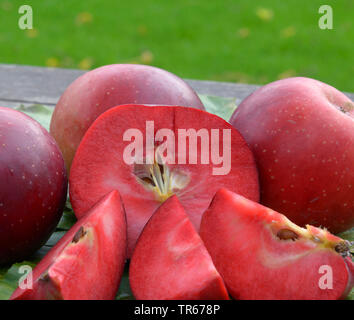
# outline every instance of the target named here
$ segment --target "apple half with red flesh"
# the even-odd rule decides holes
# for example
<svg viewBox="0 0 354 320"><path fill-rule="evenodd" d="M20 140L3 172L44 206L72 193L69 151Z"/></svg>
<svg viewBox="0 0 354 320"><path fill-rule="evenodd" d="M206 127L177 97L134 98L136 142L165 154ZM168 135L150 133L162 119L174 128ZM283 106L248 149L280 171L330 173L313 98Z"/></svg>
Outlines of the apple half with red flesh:
<svg viewBox="0 0 354 320"><path fill-rule="evenodd" d="M173 195L160 206L149 220L140 236L130 261L129 274L130 285L135 298L141 300L228 300L229 297L223 281L216 269L209 254L179 201L177 196Z"/></svg>
<svg viewBox="0 0 354 320"><path fill-rule="evenodd" d="M86 131L96 118L105 111L118 105L129 104L143 104L180 105L204 110L204 106L198 96L190 86L180 78L170 72L151 66L132 64L115 64L101 67L88 72L76 79L64 92L55 108L50 125L50 132L57 142L64 156L66 165L69 170L76 150Z"/></svg>
<svg viewBox="0 0 354 320"><path fill-rule="evenodd" d="M354 227L354 113L354 103L346 96L335 88L316 80L298 77L276 81L261 87L243 101L236 110L229 121L244 137L254 153L259 170L261 194L261 203L284 214L298 225L303 226L307 224L325 227L334 234Z"/></svg>
<svg viewBox="0 0 354 320"><path fill-rule="evenodd" d="M78 219L97 201L104 195L114 189L119 190L124 202L127 215L128 229L128 256L130 257L136 242L144 226L158 206L173 194L177 195L197 230L200 224L201 216L208 206L215 192L222 187L226 187L258 202L259 197L258 178L253 156L241 135L224 120L216 116L200 110L176 106L159 106L125 105L108 110L97 119L85 134L74 159L69 180L71 202ZM182 139L188 130L190 139ZM221 157L225 160L215 159L216 155ZM143 146L144 152L140 151L139 146Z"/></svg>
<svg viewBox="0 0 354 320"><path fill-rule="evenodd" d="M210 206L203 216L200 231L200 235L213 260L214 264L221 275L231 296L236 299L292 299L296 300L311 299L336 299L345 298L354 285L353 263L350 257L350 243L331 234L326 230L311 226L302 228L294 224L283 215L228 190L222 189L216 193Z"/></svg>
<svg viewBox="0 0 354 320"><path fill-rule="evenodd" d="M0 266L23 260L28 257L41 247L49 238L61 218L67 195L67 176L63 158L58 146L55 141L50 135L39 123L23 113L9 108L0 107Z"/></svg>
<svg viewBox="0 0 354 320"><path fill-rule="evenodd" d="M117 292L123 271L126 258L126 219L122 202L118 191L112 191L98 203L70 229L33 270L33 287L27 289L17 288L12 295L10 299L23 300L109 300L113 300Z"/></svg>

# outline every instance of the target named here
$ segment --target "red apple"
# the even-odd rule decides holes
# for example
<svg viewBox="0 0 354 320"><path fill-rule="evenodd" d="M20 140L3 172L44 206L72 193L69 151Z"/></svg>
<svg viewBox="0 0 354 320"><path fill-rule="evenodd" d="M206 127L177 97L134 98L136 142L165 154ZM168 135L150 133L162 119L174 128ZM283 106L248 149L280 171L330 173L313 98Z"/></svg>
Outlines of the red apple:
<svg viewBox="0 0 354 320"><path fill-rule="evenodd" d="M309 78L290 78L271 83L257 90L243 101L232 116L230 122L244 137L249 144L256 158L260 175L261 197L261 203L284 214L299 225L311 224L317 226L324 226L334 233L341 232L354 226L354 118L354 104L349 98L334 88L324 83Z"/></svg>
<svg viewBox="0 0 354 320"><path fill-rule="evenodd" d="M146 223L158 206L173 194L178 196L196 229L198 230L202 213L208 207L212 197L220 187L226 187L258 202L259 193L257 173L253 156L241 135L227 122L215 115L196 109L174 106L159 106L125 105L108 110L95 121L85 135L76 153L70 173L70 196L75 214L79 218L98 200L113 189L117 189L121 194L126 208L128 225L128 256L130 257L136 241Z"/></svg>
<svg viewBox="0 0 354 320"><path fill-rule="evenodd" d="M212 260L203 243L184 210L177 197L174 195L164 202L155 212L146 225L138 241L129 266L129 275L130 285L135 298L141 300L220 300L229 299L224 283L214 266Z"/></svg>
<svg viewBox="0 0 354 320"><path fill-rule="evenodd" d="M228 190L222 189L216 193L209 209L204 213L201 224L200 235L213 260L214 264L221 275L231 296L236 299L257 300L279 299L292 300L321 300L345 298L353 287L354 283L353 263L350 257L349 242L332 235L328 231L307 225L306 230L294 224L283 215Z"/></svg>
<svg viewBox="0 0 354 320"><path fill-rule="evenodd" d="M82 218L71 228L34 269L32 275L33 281L32 288L17 288L11 296L12 300L94 300L113 300L117 292L123 271L126 257L126 223L124 209L120 196L117 191L112 191L98 203ZM21 285L28 285L27 279Z"/></svg>
<svg viewBox="0 0 354 320"><path fill-rule="evenodd" d="M65 91L61 97L54 111L50 127L50 132L56 140L63 154L67 168L69 169L76 150L82 138L89 127L100 114L109 109L118 105L127 104L149 104L178 105L194 107L200 109L205 108L197 95L190 86L177 76L164 70L155 67L143 65L123 64L115 64L101 67L86 73L74 81Z"/></svg>
<svg viewBox="0 0 354 320"><path fill-rule="evenodd" d="M30 255L45 243L55 228L62 214L67 194L67 179L63 157L55 141L43 127L37 122L23 113L7 108L0 107L0 265L22 260Z"/></svg>

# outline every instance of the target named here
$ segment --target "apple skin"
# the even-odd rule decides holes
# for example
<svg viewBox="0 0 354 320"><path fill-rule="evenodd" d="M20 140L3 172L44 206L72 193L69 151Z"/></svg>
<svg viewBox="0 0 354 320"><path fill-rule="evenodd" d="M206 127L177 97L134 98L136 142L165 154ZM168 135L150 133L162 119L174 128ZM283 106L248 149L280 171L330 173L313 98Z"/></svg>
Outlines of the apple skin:
<svg viewBox="0 0 354 320"><path fill-rule="evenodd" d="M45 243L55 228L62 214L67 194L67 177L63 157L55 141L45 129L37 122L23 113L7 108L0 107L0 265L22 260L30 255Z"/></svg>
<svg viewBox="0 0 354 320"><path fill-rule="evenodd" d="M200 235L218 271L221 275L231 296L235 299L242 300L330 300L343 299L350 293L353 286L353 270L354 264L350 256L350 243L330 233L326 230L308 225L306 228L301 228L281 214L230 191L226 189L220 189L216 194L210 206L203 215L200 231ZM330 270L330 276L323 282L322 275L327 273L320 270L324 267ZM325 284L332 283L331 287L323 288L320 283Z"/></svg>
<svg viewBox="0 0 354 320"><path fill-rule="evenodd" d="M127 104L145 104L178 105L192 107L204 110L204 106L198 96L188 84L174 74L152 66L129 64L115 64L101 67L93 70L79 77L66 89L55 108L50 127L50 132L57 142L63 154L67 168L69 171L76 150L84 134L97 117L105 111L118 105Z"/></svg>
<svg viewBox="0 0 354 320"><path fill-rule="evenodd" d="M308 78L297 77L276 81L261 87L243 101L231 117L230 122L241 133L248 143L255 156L259 171L261 194L261 203L285 215L297 224L303 226L307 224L326 227L333 233L341 232L354 226L354 124L353 120L354 110L354 104L349 98L335 88L316 80Z"/></svg>
<svg viewBox="0 0 354 320"><path fill-rule="evenodd" d="M11 296L10 300L113 300L119 287L126 259L126 223L124 207L118 192L114 190L104 197L73 226L35 267L32 274L33 288L24 288L18 287Z"/></svg>
<svg viewBox="0 0 354 320"><path fill-rule="evenodd" d="M207 250L176 195L173 195L158 208L149 220L140 236L129 265L129 281L134 297L138 300L230 300L224 283L220 275L217 271Z"/></svg>

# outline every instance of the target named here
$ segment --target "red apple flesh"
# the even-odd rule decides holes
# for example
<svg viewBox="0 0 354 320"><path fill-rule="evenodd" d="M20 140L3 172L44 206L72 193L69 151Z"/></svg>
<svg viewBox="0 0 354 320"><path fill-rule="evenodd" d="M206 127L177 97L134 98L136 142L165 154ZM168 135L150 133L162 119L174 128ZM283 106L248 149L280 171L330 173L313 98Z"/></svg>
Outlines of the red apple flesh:
<svg viewBox="0 0 354 320"><path fill-rule="evenodd" d="M56 140L64 156L66 166L69 170L76 150L82 138L89 127L98 116L105 111L118 105L129 104L146 104L177 105L192 107L203 110L204 106L197 95L189 85L174 74L152 66L129 64L116 64L101 67L86 73L74 81L64 92L56 106L50 125L50 132Z"/></svg>
<svg viewBox="0 0 354 320"><path fill-rule="evenodd" d="M331 234L326 230L307 225L306 229L300 227L293 223L283 215L228 190L222 189L216 193L210 206L203 216L200 231L200 235L213 260L214 264L221 275L231 296L236 299L257 300L327 300L345 298L354 286L353 262L350 257L350 243Z"/></svg>
<svg viewBox="0 0 354 320"><path fill-rule="evenodd" d="M147 223L139 239L131 260L129 268L129 277L131 288L135 298L141 300L229 300L228 294L223 281L214 266L211 258L198 234L176 196L172 196L159 207Z"/></svg>
<svg viewBox="0 0 354 320"><path fill-rule="evenodd" d="M302 226L309 224L326 227L333 233L341 232L354 226L354 118L354 104L348 97L331 86L316 80L301 77L280 80L261 87L243 101L232 116L230 122L244 137L254 153L259 170L261 193L261 203L277 211L284 213L289 219Z"/></svg>
<svg viewBox="0 0 354 320"><path fill-rule="evenodd" d="M10 263L24 259L30 255L45 243L55 228L62 214L67 194L67 179L63 157L55 141L43 127L37 122L23 113L7 108L0 107L0 265Z"/></svg>
<svg viewBox="0 0 354 320"><path fill-rule="evenodd" d="M126 257L126 221L124 208L118 191L113 191L107 195L70 229L33 270L33 281L32 288L17 288L11 296L11 300L113 300L117 292L123 271ZM24 281L24 285L28 282Z"/></svg>
<svg viewBox="0 0 354 320"><path fill-rule="evenodd" d="M75 156L70 175L70 196L75 214L79 218L98 200L113 189L117 189L121 194L126 208L128 225L128 256L130 256L137 240L145 224L159 205L172 195L176 194L184 207L196 229L198 230L202 213L208 207L212 197L219 188L226 187L258 202L259 195L258 178L253 156L241 135L229 124L221 118L201 110L176 106L159 106L125 105L108 110L95 121L84 136ZM138 143L139 137L125 136L132 131L139 133L146 149L149 145L155 159L147 165L148 151L144 152L144 164L132 158L132 162L126 161L125 154L133 143ZM160 148L167 145L175 145L175 152L163 162L155 162L157 154L165 155L165 150ZM212 160L217 155L223 155L224 160L218 164ZM189 139L179 139L188 129L191 134ZM167 133L173 134L172 138L166 140ZM135 150L135 156L138 157L139 150ZM184 150L181 141L186 142ZM147 129L149 123L152 127ZM196 161L193 163L193 155ZM197 133L201 134L198 138Z"/></svg>

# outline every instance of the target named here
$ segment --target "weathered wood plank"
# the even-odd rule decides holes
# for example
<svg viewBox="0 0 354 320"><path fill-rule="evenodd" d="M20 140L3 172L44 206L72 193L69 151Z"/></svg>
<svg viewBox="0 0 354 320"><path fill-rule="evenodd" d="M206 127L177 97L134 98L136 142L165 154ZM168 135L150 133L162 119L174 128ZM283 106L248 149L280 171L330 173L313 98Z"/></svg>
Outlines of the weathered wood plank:
<svg viewBox="0 0 354 320"><path fill-rule="evenodd" d="M67 86L78 77L84 73L84 71L78 70L54 68L48 68L29 66L0 64L0 105L11 107L21 104L33 104L35 103L54 106ZM186 80L198 93L226 97L235 97L237 105L238 103L260 86L255 85L239 84L222 82L190 80ZM346 94L353 100L354 100L354 94Z"/></svg>
<svg viewBox="0 0 354 320"><path fill-rule="evenodd" d="M55 105L60 96L68 85L78 77L84 73L84 71L67 69L35 67L31 66L9 65L0 65L0 101L8 106L12 106L16 102L35 103L50 105ZM237 84L209 81L187 80L186 81L199 93L204 94L215 95L225 97L236 97L238 103L258 87L254 85Z"/></svg>
<svg viewBox="0 0 354 320"><path fill-rule="evenodd" d="M0 65L0 100L12 102L23 102L44 104L51 105L55 105L58 99L67 86L75 79L83 73L83 71L66 69L47 68L27 66L9 65Z"/></svg>

